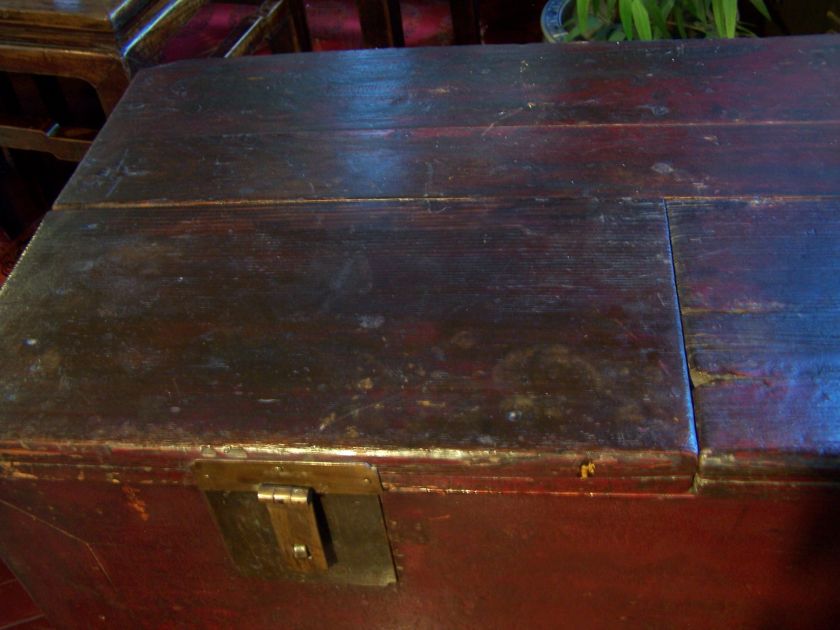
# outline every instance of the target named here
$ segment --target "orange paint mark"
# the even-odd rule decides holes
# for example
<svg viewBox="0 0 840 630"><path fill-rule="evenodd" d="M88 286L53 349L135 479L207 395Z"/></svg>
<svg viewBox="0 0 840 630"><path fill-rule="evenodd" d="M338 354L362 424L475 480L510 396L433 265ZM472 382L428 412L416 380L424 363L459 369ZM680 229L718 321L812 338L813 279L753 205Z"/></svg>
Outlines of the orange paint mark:
<svg viewBox="0 0 840 630"><path fill-rule="evenodd" d="M146 506L145 502L138 498L138 493L139 491L129 486L122 486L122 490L128 500L129 507L138 513L143 521L148 521L149 516L146 510Z"/></svg>

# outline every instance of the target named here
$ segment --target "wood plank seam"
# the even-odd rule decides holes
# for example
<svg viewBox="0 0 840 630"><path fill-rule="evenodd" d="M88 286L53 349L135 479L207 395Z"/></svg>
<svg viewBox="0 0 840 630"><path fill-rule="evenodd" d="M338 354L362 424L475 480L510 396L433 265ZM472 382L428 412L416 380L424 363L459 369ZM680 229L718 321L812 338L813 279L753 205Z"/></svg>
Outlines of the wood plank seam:
<svg viewBox="0 0 840 630"><path fill-rule="evenodd" d="M663 198L661 202L663 206L668 242L668 252L671 265L671 273L677 313L677 332L683 353L684 371L684 384L691 414L690 422L692 426L695 443L694 445L696 454L694 478L692 485L692 491L696 484L699 473L699 465L700 449L698 428L696 418L696 411L691 380L690 367L682 314L682 309L674 255L671 224L670 219L670 210L668 204L668 200Z"/></svg>
<svg viewBox="0 0 840 630"><path fill-rule="evenodd" d="M106 209L117 210L144 209L157 210L187 208L238 207L244 208L277 207L333 203L426 202L482 202L483 198L472 196L410 197L401 197L317 198L279 199L203 200L193 200L163 201L159 200L128 202L57 203L51 210L66 212L88 209ZM666 195L661 197L662 201L673 202L746 201L754 201L758 197L763 202L829 201L840 199L840 193L828 195L741 195L695 196ZM576 198L561 194L556 195L542 194L538 197L560 201L566 201ZM638 201L646 197L606 196L598 199L607 200L623 200Z"/></svg>

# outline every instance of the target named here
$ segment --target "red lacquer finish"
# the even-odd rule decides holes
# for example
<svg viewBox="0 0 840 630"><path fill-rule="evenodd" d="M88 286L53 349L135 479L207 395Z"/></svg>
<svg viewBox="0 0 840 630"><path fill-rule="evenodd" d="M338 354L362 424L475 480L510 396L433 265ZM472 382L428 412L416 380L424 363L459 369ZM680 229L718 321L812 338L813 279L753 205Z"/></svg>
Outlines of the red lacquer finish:
<svg viewBox="0 0 840 630"><path fill-rule="evenodd" d="M57 207L266 203L330 199L564 197L671 197L792 196L836 194L840 173L840 55L835 37L756 40L608 44L503 46L450 49L390 50L247 59L235 64L185 62L140 75L57 203Z"/></svg>
<svg viewBox="0 0 840 630"><path fill-rule="evenodd" d="M4 399L0 440L11 446L21 439L30 451L103 440L110 448L187 450L233 445L252 454L324 455L350 449L399 465L428 458L423 475L448 460L451 474L474 475L455 463L484 460L496 476L509 476L506 465L531 463L531 475L576 478L583 460L596 461L599 481L627 477L681 477L688 488L697 446L689 406L664 207L660 204L520 201L503 203L475 202L432 207L423 203L335 204L284 209L59 212L49 216L9 284L0 325L11 359L0 367L0 394Z"/></svg>
<svg viewBox="0 0 840 630"><path fill-rule="evenodd" d="M391 628L835 627L839 624L840 553L835 341L840 109L838 38L390 51L171 66L140 75L0 294L0 335L9 340L0 369L0 551L58 627ZM398 582L382 589L246 577L237 571L189 467L198 459L359 462L375 465Z"/></svg>
<svg viewBox="0 0 840 630"><path fill-rule="evenodd" d="M319 586L243 578L233 569L198 491L176 486L17 481L0 486L0 512L4 522L0 542L12 552L13 568L33 584L35 597L48 602L57 627L222 628L243 624L256 628L392 627L553 628L562 625L704 628L721 620L734 627L828 627L837 622L836 592L840 571L840 550L834 525L840 516L836 494L818 495L808 499L614 496L489 495L386 493L383 504L400 579L398 586L384 588ZM35 535L44 553L35 555L22 550Z"/></svg>

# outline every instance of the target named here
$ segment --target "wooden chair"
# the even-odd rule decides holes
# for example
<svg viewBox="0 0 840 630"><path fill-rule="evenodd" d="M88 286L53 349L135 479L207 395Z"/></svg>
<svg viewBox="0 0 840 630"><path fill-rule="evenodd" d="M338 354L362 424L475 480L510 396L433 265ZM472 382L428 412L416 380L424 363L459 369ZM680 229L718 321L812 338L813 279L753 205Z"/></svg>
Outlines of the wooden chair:
<svg viewBox="0 0 840 630"><path fill-rule="evenodd" d="M404 35L402 26L400 0L357 0L360 21L363 39L367 48L394 47L404 46ZM450 0L454 37L454 44L459 45L481 43L479 23L479 0Z"/></svg>
<svg viewBox="0 0 840 630"><path fill-rule="evenodd" d="M310 51L312 47L308 28L303 0L267 0L250 16L242 20L217 48L213 56L229 58L251 54L266 42L273 52L299 52Z"/></svg>
<svg viewBox="0 0 840 630"><path fill-rule="evenodd" d="M165 44L207 0L84 0L58 8L49 0L0 0L0 72L5 74L0 81L0 147L47 152L62 160L80 161L98 131L98 125L79 125L68 113L68 104L59 87L64 79L82 81L93 89L101 113L91 116L101 124L116 104L135 71L155 63ZM217 56L231 57L249 53L267 39L274 50L307 50L311 49L302 0L265 0L249 18L243 21L215 52ZM43 103L33 106L31 101L21 102L18 86L27 81L35 86L30 92Z"/></svg>

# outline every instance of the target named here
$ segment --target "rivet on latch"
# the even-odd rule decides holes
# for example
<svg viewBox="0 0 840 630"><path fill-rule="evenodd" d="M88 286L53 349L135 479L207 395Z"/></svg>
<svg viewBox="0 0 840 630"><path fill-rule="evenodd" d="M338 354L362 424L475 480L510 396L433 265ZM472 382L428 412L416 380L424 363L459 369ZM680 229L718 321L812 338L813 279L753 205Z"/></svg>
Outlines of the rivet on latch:
<svg viewBox="0 0 840 630"><path fill-rule="evenodd" d="M308 547L304 544L294 544L293 547L293 554L295 558L300 559L310 559L311 555L309 552Z"/></svg>

